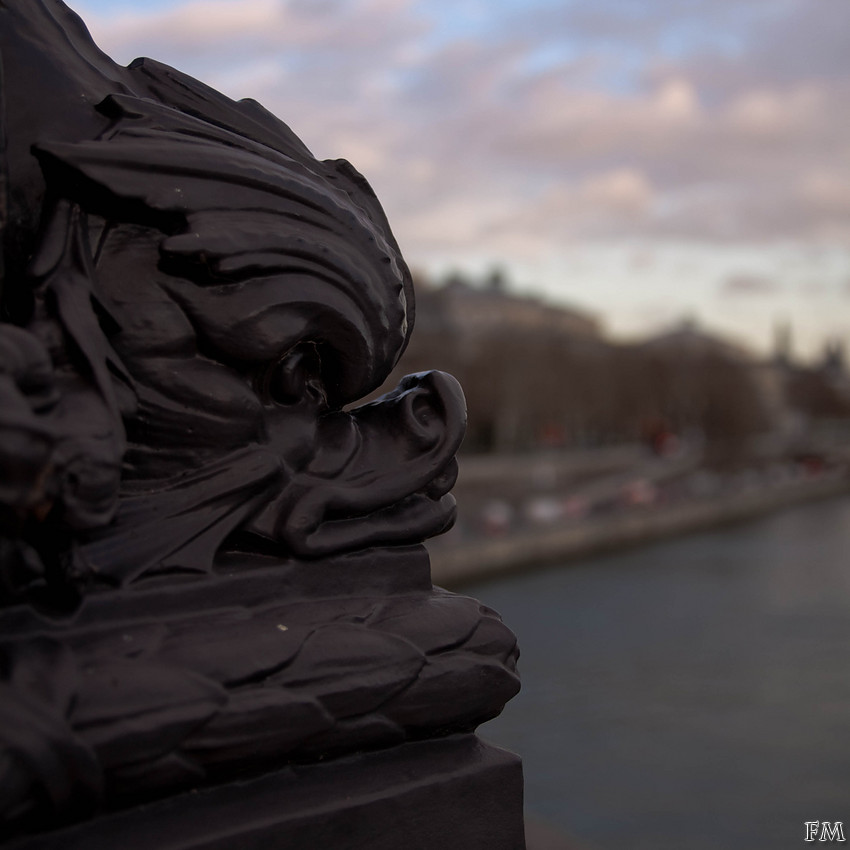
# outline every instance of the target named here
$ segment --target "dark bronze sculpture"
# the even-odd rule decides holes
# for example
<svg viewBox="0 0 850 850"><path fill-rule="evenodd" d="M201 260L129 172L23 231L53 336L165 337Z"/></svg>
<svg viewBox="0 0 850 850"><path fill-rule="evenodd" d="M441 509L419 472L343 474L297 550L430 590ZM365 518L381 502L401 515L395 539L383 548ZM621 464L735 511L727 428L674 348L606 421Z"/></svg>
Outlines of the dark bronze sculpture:
<svg viewBox="0 0 850 850"><path fill-rule="evenodd" d="M0 333L0 654L0 813L8 836L55 828L178 793L337 756L470 732L517 692L515 639L494 614L472 600L432 589L423 539L447 529L454 517L455 456L466 424L463 396L455 380L439 372L409 376L390 394L357 408L350 406L379 386L400 357L413 326L411 279L382 211L365 180L346 161L318 162L285 125L251 101L233 102L193 79L148 59L120 68L95 48L80 20L57 0L1 0L3 133L2 172L3 282Z"/></svg>

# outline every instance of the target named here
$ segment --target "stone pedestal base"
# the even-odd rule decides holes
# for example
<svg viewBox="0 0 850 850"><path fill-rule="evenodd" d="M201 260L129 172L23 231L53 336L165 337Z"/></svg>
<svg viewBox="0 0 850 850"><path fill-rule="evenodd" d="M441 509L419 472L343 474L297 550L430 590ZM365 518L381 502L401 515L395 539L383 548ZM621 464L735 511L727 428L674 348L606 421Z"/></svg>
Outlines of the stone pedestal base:
<svg viewBox="0 0 850 850"><path fill-rule="evenodd" d="M10 850L238 850L296 850L325 847L345 850L524 850L521 765L519 757L481 742L475 735L457 735L442 739L409 743L392 748L310 765L293 766L250 780L198 791L95 819L79 826L10 842Z"/></svg>

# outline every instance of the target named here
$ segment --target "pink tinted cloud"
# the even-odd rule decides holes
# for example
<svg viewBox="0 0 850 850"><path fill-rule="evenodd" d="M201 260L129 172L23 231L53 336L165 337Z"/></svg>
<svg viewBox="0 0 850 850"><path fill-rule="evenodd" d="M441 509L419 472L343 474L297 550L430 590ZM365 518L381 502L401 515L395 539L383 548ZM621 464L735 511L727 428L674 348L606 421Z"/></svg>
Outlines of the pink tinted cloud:
<svg viewBox="0 0 850 850"><path fill-rule="evenodd" d="M840 52L834 30L850 22L847 0L791 0L780 14L774 0L696 0L685 5L666 0L645 4L637 18L624 6L604 2L541 12L532 5L494 37L433 40L441 8L408 0L298 0L194 0L157 12L115 14L98 22L96 33L107 50L155 55L235 94L253 96L289 123L319 155L349 157L375 185L399 232L411 244L436 245L442 227L447 245L460 233L494 243L510 230L518 243L542 243L547 239L635 236L730 241L796 239L850 243L850 189L844 176L850 144L846 105L850 100L850 51ZM661 60L646 48L660 45L668 28L689 15L694 27L740 26L750 40L742 51L724 51L705 37L696 52ZM566 31L645 50L630 85L616 87L600 82L618 59L589 42L575 41L560 61L535 64L541 45L555 46ZM258 88L232 91L241 79ZM822 38L823 56L809 38Z"/></svg>

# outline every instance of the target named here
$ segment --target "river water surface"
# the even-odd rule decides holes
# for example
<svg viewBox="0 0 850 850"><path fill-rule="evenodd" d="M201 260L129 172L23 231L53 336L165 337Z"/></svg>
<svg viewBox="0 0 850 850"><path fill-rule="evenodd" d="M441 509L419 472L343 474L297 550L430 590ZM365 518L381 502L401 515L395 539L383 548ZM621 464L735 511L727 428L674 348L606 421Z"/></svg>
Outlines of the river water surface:
<svg viewBox="0 0 850 850"><path fill-rule="evenodd" d="M470 587L463 591L496 608L520 639L523 690L500 717L480 728L482 737L519 753L524 759L527 813L595 848L625 850L725 850L804 847L804 821L842 821L850 839L850 498L798 507L752 523Z"/></svg>

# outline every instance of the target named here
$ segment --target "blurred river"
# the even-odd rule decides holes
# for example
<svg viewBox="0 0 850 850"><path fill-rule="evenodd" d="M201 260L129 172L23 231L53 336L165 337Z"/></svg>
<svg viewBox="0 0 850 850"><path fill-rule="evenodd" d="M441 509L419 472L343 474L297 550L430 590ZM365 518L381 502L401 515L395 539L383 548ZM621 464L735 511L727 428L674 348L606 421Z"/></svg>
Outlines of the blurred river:
<svg viewBox="0 0 850 850"><path fill-rule="evenodd" d="M523 690L500 717L480 728L482 737L521 754L524 760L527 814L573 835L582 847L618 850L747 850L804 846L804 820L841 820L850 837L850 498L799 506L756 522L465 588L464 592L496 608L520 639Z"/></svg>

